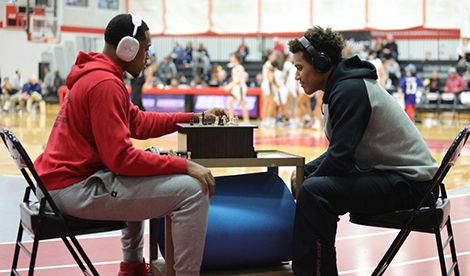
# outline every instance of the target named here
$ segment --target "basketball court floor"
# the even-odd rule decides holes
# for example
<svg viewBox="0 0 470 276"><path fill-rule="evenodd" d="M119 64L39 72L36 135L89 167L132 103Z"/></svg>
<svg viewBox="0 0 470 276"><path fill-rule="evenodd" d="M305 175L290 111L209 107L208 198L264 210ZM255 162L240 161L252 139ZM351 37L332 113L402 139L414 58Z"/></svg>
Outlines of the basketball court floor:
<svg viewBox="0 0 470 276"><path fill-rule="evenodd" d="M348 222L349 218L346 214L340 219L336 241L339 274L351 276L370 275L372 271L398 232L388 229L359 226ZM21 201L25 186L23 179L2 143L0 152L0 275L9 275L19 219L19 210L18 205ZM445 181L452 204L452 218L461 275L470 275L470 239L467 239L470 227L470 144L464 149L458 163L450 172ZM260 128L255 131L255 150L275 149L305 156L308 161L323 153L327 147L328 143L322 131L310 129L268 128ZM435 241L433 235L416 233L411 234L384 275L424 275L429 276L440 275ZM48 114L0 114L0 125L8 128L16 134L33 160L42 152L58 110L58 106L48 106ZM112 232L104 234L79 237L80 241L101 275L117 275L121 258L119 232ZM69 276L82 275L61 240L50 240L40 244L35 274L39 276L65 275ZM423 124L417 124L434 157L439 163L459 130L470 122L468 118L455 122L449 117L444 123L430 127ZM158 147L164 150L177 149L177 135L173 134L161 138L144 141L134 141L134 146L142 149L152 146ZM232 168L228 169L211 169L215 176L262 171L264 168ZM279 174L287 184L294 167L280 167ZM24 255L20 255L19 271L25 273L29 259ZM149 235L147 227L145 256L148 260L148 242ZM447 250L447 259L449 264L450 254Z"/></svg>

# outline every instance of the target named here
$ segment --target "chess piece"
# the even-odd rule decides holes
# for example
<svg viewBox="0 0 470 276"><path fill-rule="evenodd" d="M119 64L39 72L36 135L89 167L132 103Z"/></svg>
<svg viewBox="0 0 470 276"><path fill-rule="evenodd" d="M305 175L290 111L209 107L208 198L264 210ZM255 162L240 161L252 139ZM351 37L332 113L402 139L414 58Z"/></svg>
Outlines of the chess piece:
<svg viewBox="0 0 470 276"><path fill-rule="evenodd" d="M190 125L194 125L194 115L191 115L190 120Z"/></svg>
<svg viewBox="0 0 470 276"><path fill-rule="evenodd" d="M202 119L202 123L203 125L207 125L207 121L205 117L203 115Z"/></svg>
<svg viewBox="0 0 470 276"><path fill-rule="evenodd" d="M202 123L202 118L200 115L199 120L199 121L198 125L200 126L204 125Z"/></svg>
<svg viewBox="0 0 470 276"><path fill-rule="evenodd" d="M233 123L236 125L240 124L239 123L239 119L238 115L235 115L234 119L233 117Z"/></svg>
<svg viewBox="0 0 470 276"><path fill-rule="evenodd" d="M177 154L171 147L169 151L168 150L168 155L173 157L177 157Z"/></svg>
<svg viewBox="0 0 470 276"><path fill-rule="evenodd" d="M212 125L212 119L211 118L207 118L207 123L208 125Z"/></svg>
<svg viewBox="0 0 470 276"><path fill-rule="evenodd" d="M219 117L215 117L214 125L219 125Z"/></svg>
<svg viewBox="0 0 470 276"><path fill-rule="evenodd" d="M191 152L187 152L187 159L191 159Z"/></svg>
<svg viewBox="0 0 470 276"><path fill-rule="evenodd" d="M219 116L219 126L223 126L224 124L224 120L222 116ZM225 115L224 116L225 118Z"/></svg>

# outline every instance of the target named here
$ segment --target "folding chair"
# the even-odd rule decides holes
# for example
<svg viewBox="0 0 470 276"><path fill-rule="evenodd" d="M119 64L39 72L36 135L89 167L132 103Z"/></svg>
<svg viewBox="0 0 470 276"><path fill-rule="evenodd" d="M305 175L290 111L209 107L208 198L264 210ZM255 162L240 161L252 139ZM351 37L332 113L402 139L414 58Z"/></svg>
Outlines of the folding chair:
<svg viewBox="0 0 470 276"><path fill-rule="evenodd" d="M117 230L127 227L126 223L121 221L106 221L86 220L63 214L59 210L36 171L30 158L21 144L14 134L6 128L0 127L0 135L18 168L20 169L28 184L24 196L23 201L20 205L20 221L11 272L11 275L20 275L17 270L17 266L19 258L20 248L30 257L30 262L28 275L33 276L35 264L40 239L41 240L56 238L61 238L82 271L84 275L100 275L97 271L76 238L75 235L88 234ZM23 245L22 241L23 231L28 232L34 240L31 252ZM39 198L37 194L37 187L45 197ZM79 254L91 271L91 274L85 266L79 256ZM30 199L31 191L36 198L32 201ZM45 206L50 205L50 209Z"/></svg>
<svg viewBox="0 0 470 276"><path fill-rule="evenodd" d="M445 186L442 182L448 172L455 164L467 140L470 133L470 125L461 130L454 140L442 161L441 165L432 180L424 195L417 206L413 209L401 210L375 215L371 215L356 213L350 213L350 220L352 223L370 226L401 229L399 233L371 275L383 275L383 274L407 238L411 231L430 233L435 235L440 264L442 275L450 275L453 271L456 276L460 276L455 247L455 243L451 224L450 213L450 201L447 197ZM444 254L444 250L449 244L452 258L452 265L447 272ZM443 245L440 231L445 225L447 229L447 238ZM439 185L441 195L436 202L434 193L432 192L436 185ZM429 203L429 207L425 206L425 202Z"/></svg>

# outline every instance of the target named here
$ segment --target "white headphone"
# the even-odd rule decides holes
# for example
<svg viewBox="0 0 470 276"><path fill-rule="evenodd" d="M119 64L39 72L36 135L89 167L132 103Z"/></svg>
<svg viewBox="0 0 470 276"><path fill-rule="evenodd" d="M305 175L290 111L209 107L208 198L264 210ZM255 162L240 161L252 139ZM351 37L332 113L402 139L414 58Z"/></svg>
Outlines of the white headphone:
<svg viewBox="0 0 470 276"><path fill-rule="evenodd" d="M136 56L139 50L140 46L139 41L135 37L137 33L138 28L142 25L142 20L139 16L135 16L131 13L129 13L131 17L134 28L132 36L126 36L121 39L117 46L116 50L116 54L118 58L126 62L132 61Z"/></svg>

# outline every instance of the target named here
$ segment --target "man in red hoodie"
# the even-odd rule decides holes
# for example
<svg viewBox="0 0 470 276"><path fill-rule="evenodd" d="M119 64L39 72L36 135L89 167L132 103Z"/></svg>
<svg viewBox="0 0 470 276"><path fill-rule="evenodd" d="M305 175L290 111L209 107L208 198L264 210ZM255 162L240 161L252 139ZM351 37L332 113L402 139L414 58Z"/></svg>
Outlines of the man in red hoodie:
<svg viewBox="0 0 470 276"><path fill-rule="evenodd" d="M69 91L55 122L45 150L35 161L35 167L62 212L81 218L101 220L128 220L128 227L123 229L121 239L123 256L119 276L147 275L146 265L143 261L143 246L144 220L172 214L173 237L176 275L199 275L205 239L209 201L215 191L215 181L210 170L189 160L163 155L159 155L134 148L130 138L145 139L162 136L177 131L176 123L189 123L192 113L165 113L143 112L131 103L123 78L124 70L136 77L145 67L149 57L147 52L152 43L148 25L138 17L128 14L119 14L111 20L105 30L105 44L103 53L79 53L75 64L66 81ZM214 108L205 112L206 119L228 114L225 109Z"/></svg>

